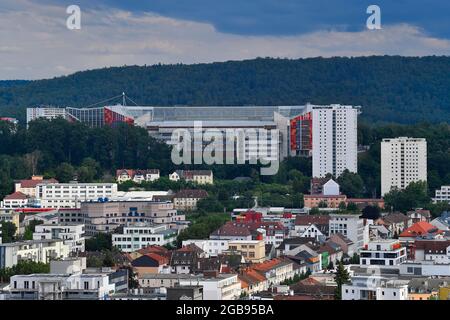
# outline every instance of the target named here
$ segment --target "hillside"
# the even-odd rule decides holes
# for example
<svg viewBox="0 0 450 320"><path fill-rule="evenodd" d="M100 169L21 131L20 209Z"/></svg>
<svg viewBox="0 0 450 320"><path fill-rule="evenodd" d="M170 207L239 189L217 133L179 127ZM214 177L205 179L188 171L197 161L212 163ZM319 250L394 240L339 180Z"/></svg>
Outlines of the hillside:
<svg viewBox="0 0 450 320"><path fill-rule="evenodd" d="M423 121L437 122L450 121L450 57L412 57L380 56L376 57L342 58L318 58L291 60L283 59L259 59L208 64L184 65L126 66L79 72L69 76L45 80L32 81L18 85L0 85L0 115L15 116L23 120L25 115L25 107L44 104L64 106L85 106L119 94L124 91L136 102L143 105L286 105L311 103L320 104L336 103L362 105L363 111L362 118L372 122L386 122L413 123Z"/></svg>

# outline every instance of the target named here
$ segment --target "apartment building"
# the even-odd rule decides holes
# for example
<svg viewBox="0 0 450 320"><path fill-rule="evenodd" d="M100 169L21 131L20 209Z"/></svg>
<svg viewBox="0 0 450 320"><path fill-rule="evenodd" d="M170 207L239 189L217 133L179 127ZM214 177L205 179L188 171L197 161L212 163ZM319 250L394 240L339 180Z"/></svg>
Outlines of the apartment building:
<svg viewBox="0 0 450 320"><path fill-rule="evenodd" d="M173 204L174 202L175 209L179 210L188 211L196 210L198 201L204 199L208 197L208 193L204 190L192 189L184 189L176 193L173 199Z"/></svg>
<svg viewBox="0 0 450 320"><path fill-rule="evenodd" d="M346 169L352 172L357 172L357 119L361 107L339 105L335 104L327 106L310 106L312 115L312 139L313 177L324 177L329 173L338 178Z"/></svg>
<svg viewBox="0 0 450 320"><path fill-rule="evenodd" d="M12 276L10 280L9 290L10 298L16 300L106 300L115 293L115 285L111 283L108 274L84 274L78 273L69 275L53 274L40 274L18 275Z"/></svg>
<svg viewBox="0 0 450 320"><path fill-rule="evenodd" d="M236 240L228 242L229 252L240 252L245 260L246 262L257 263L262 263L265 259L265 244L263 240Z"/></svg>
<svg viewBox="0 0 450 320"><path fill-rule="evenodd" d="M342 300L408 300L408 280L404 281L400 280L395 280L374 275L362 276L355 276L351 277L351 284L346 284L342 285Z"/></svg>
<svg viewBox="0 0 450 320"><path fill-rule="evenodd" d="M381 191L382 197L394 188L401 189L405 188L412 182L427 181L427 143L425 138L416 138L400 137L398 138L383 139L381 143Z"/></svg>
<svg viewBox="0 0 450 320"><path fill-rule="evenodd" d="M120 233L116 233L112 234L112 244L123 252L133 252L151 245L155 245L162 246L173 243L175 241L178 234L177 230L171 229L166 224L156 225L149 223L131 223L123 227L123 231Z"/></svg>
<svg viewBox="0 0 450 320"><path fill-rule="evenodd" d="M74 253L83 252L85 251L85 228L84 224L43 224L35 226L35 231L33 234L33 240L46 240L59 239L63 240L64 244L69 247L70 252Z"/></svg>
<svg viewBox="0 0 450 320"><path fill-rule="evenodd" d="M130 223L140 223L145 222L155 224L168 224L175 227L176 224L185 221L185 216L177 213L172 202L145 201L101 201L83 202L81 205L80 214L84 217L86 226L86 233L89 235L94 235L100 232L112 232L120 226L124 226Z"/></svg>
<svg viewBox="0 0 450 320"><path fill-rule="evenodd" d="M8 243L0 244L0 269L15 266L20 260L28 260L36 262L48 263L50 260L55 259L67 258L69 256L70 250L68 245L64 244L63 240L31 240L19 242Z"/></svg>
<svg viewBox="0 0 450 320"><path fill-rule="evenodd" d="M73 208L80 207L80 202L102 199L109 199L117 196L117 184L113 183L51 183L47 184L38 184L36 187L36 198L40 207L47 208Z"/></svg>
<svg viewBox="0 0 450 320"><path fill-rule="evenodd" d="M238 274L217 274L209 276L204 274L204 277L196 279L188 278L179 278L179 286L199 286L203 287L203 300L236 300L240 297L241 293L241 283L238 278Z"/></svg>
<svg viewBox="0 0 450 320"><path fill-rule="evenodd" d="M339 233L346 237L350 240L355 244L357 249L363 248L368 242L369 238L369 226L365 223L364 219L360 219L358 215L344 214L330 214L329 227L329 234L330 236L334 234Z"/></svg>
<svg viewBox="0 0 450 320"><path fill-rule="evenodd" d="M435 191L435 197L432 199L434 203L443 202L445 202L450 203L450 186L441 186L441 188L436 190Z"/></svg>
<svg viewBox="0 0 450 320"><path fill-rule="evenodd" d="M390 239L385 240L378 240L369 242L367 246L364 249L360 250L360 266L374 265L385 266L396 266L402 263L407 260L406 248L402 246L398 240Z"/></svg>

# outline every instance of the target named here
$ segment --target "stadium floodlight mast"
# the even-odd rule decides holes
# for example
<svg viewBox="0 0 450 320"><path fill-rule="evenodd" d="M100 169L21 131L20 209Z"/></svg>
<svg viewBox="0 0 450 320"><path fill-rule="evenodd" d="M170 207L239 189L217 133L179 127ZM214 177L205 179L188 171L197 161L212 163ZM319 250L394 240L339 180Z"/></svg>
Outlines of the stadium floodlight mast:
<svg viewBox="0 0 450 320"><path fill-rule="evenodd" d="M202 121L194 121L194 126L192 130L182 128L176 129L172 132L170 143L173 146L171 156L172 162L177 165L186 164L245 164L247 160L251 164L257 164L258 162L265 167L261 167L261 175L275 175L279 169L279 129L273 129L269 130L262 128L229 128L222 130L215 128L208 128L203 131Z"/></svg>

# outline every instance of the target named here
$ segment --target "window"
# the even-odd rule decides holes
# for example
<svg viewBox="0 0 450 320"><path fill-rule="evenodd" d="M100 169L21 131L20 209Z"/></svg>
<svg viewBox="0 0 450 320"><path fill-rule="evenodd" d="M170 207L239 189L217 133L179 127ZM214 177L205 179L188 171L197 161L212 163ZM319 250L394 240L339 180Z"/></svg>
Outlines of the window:
<svg viewBox="0 0 450 320"><path fill-rule="evenodd" d="M89 282L85 281L84 284L84 290L89 290Z"/></svg>

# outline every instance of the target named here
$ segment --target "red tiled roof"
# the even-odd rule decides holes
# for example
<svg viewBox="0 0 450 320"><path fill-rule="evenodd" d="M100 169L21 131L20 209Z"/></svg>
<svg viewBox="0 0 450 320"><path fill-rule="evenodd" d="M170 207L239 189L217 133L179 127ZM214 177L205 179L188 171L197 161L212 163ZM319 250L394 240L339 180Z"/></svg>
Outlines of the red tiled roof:
<svg viewBox="0 0 450 320"><path fill-rule="evenodd" d="M295 225L306 225L315 224L324 225L329 223L330 217L331 216L325 215L296 215Z"/></svg>
<svg viewBox="0 0 450 320"><path fill-rule="evenodd" d="M415 243L416 250L424 250L426 254L427 253L439 254L440 253L446 253L446 249L450 246L450 240L416 240Z"/></svg>
<svg viewBox="0 0 450 320"><path fill-rule="evenodd" d="M158 262L159 265L169 264L167 263L169 262L167 258L158 254L154 253L148 253L144 255L147 256Z"/></svg>
<svg viewBox="0 0 450 320"><path fill-rule="evenodd" d="M410 227L403 231L399 236L400 237L412 237L417 236L424 235L430 232L431 231L435 230L439 233L442 233L442 231L438 229L433 225L429 223L424 221L421 221L414 224Z"/></svg>
<svg viewBox="0 0 450 320"><path fill-rule="evenodd" d="M212 233L212 235L219 236L251 236L251 232L248 228L244 226L238 225L232 222L228 222Z"/></svg>
<svg viewBox="0 0 450 320"><path fill-rule="evenodd" d="M137 250L137 252L143 255L150 253L165 254L169 251L169 250L161 246L153 245Z"/></svg>
<svg viewBox="0 0 450 320"><path fill-rule="evenodd" d="M30 179L26 180L21 180L20 182L21 188L34 188L39 184L44 184L57 183L59 182L55 179L51 178L52 179L42 180L34 180Z"/></svg>
<svg viewBox="0 0 450 320"><path fill-rule="evenodd" d="M4 200L24 200L30 197L21 192L15 192L11 194L4 197Z"/></svg>

